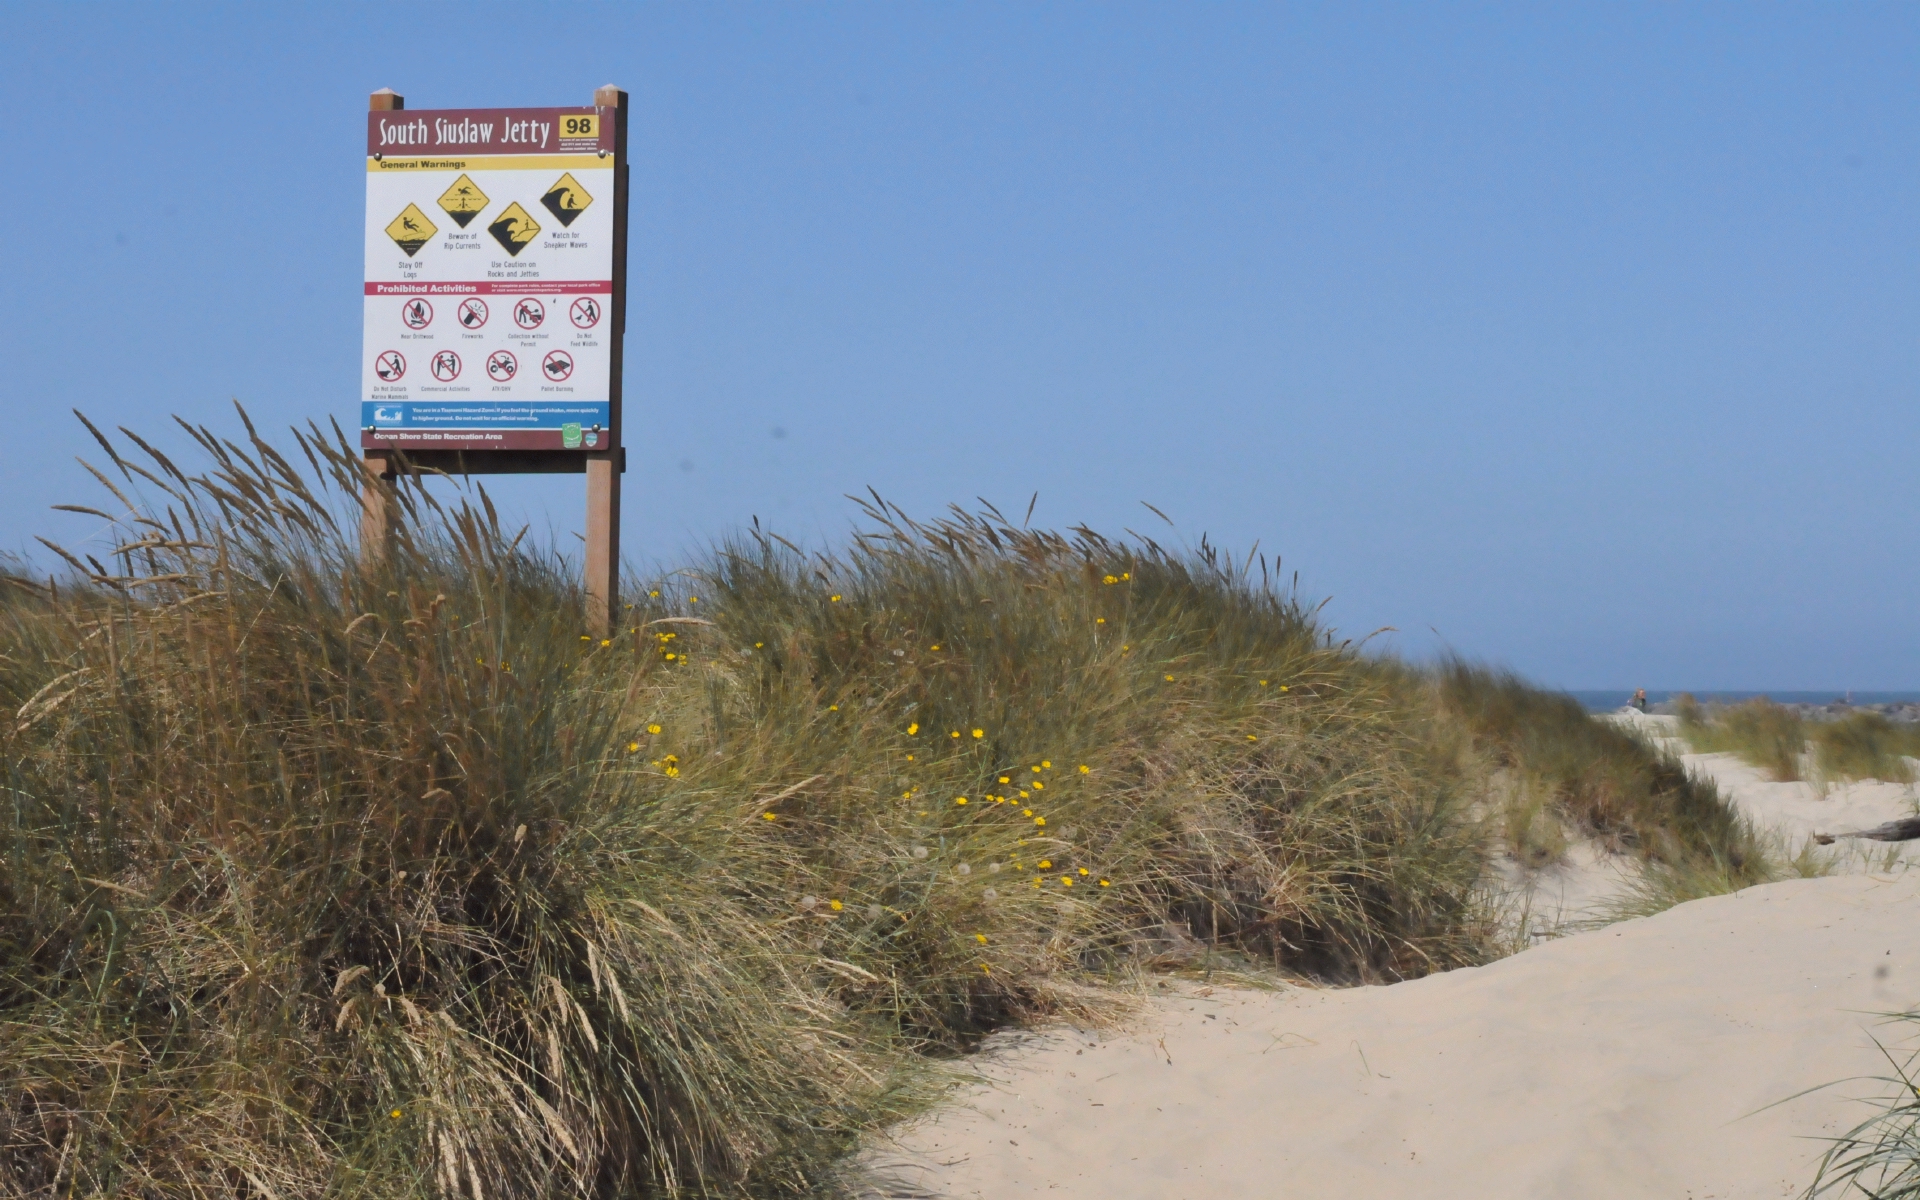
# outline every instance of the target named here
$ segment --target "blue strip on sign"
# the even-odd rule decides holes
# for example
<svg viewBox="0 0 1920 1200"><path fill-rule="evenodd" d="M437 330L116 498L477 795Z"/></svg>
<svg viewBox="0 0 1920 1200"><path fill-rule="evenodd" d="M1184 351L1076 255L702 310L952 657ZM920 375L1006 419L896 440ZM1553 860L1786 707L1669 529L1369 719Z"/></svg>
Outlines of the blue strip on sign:
<svg viewBox="0 0 1920 1200"><path fill-rule="evenodd" d="M604 402L543 401L533 402L461 403L412 402L362 402L361 428L408 430L559 429L567 425L606 428L610 425L610 403Z"/></svg>

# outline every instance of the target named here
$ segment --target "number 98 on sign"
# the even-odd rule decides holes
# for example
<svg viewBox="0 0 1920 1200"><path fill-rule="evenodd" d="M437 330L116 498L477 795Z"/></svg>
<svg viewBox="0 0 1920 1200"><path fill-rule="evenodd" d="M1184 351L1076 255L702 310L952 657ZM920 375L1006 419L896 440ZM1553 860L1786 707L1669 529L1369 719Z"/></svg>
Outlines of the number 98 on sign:
<svg viewBox="0 0 1920 1200"><path fill-rule="evenodd" d="M560 133L562 137L570 139L579 138L598 138L598 116L591 114L586 115L570 115L562 117L560 123Z"/></svg>

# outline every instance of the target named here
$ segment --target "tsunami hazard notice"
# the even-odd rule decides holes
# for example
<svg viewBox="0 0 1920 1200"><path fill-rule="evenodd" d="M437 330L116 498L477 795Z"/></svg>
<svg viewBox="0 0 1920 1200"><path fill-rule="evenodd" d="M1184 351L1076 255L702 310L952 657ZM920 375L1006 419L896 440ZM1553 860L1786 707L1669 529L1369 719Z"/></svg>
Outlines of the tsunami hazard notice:
<svg viewBox="0 0 1920 1200"><path fill-rule="evenodd" d="M369 112L368 117L361 409L358 423L364 448L593 450L611 447L611 340L618 327L614 306L614 109L554 108Z"/></svg>

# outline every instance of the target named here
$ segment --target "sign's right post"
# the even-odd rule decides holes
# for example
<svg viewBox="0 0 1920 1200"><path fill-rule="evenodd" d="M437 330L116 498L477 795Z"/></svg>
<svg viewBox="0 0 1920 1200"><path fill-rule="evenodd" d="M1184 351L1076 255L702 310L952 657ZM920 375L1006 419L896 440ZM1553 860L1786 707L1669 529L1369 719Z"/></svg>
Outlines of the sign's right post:
<svg viewBox="0 0 1920 1200"><path fill-rule="evenodd" d="M618 614L620 539L621 469L624 452L623 391L624 334L627 294L628 199L630 170L627 162L628 94L610 85L595 90L594 102L604 120L614 121L616 173L615 177L610 365L610 436L605 439L605 448L587 452L585 465L587 490L585 584L588 627L596 638L612 638Z"/></svg>

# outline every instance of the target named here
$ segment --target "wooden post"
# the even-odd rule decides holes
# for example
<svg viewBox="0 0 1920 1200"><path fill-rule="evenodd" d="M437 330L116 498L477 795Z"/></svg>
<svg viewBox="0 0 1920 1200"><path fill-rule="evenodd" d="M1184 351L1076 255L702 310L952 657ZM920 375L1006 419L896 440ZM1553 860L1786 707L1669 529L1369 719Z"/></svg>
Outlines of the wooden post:
<svg viewBox="0 0 1920 1200"><path fill-rule="evenodd" d="M394 514L389 510L387 489L396 472L392 455L384 449L363 450L363 465L367 469L362 492L361 550L363 558L371 563L386 559ZM370 94L369 112L404 110L404 97L389 89L381 89Z"/></svg>
<svg viewBox="0 0 1920 1200"><path fill-rule="evenodd" d="M610 638L617 624L620 545L621 472L623 451L622 411L624 326L626 298L628 176L627 153L627 93L609 84L596 90L593 103L603 111L613 109L616 165L614 207L613 261L610 333L610 427L604 448L586 453L587 496L585 583L588 629L595 637Z"/></svg>

